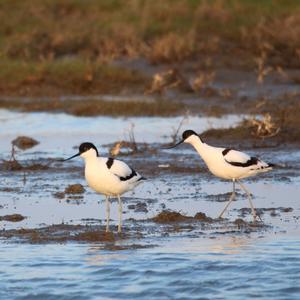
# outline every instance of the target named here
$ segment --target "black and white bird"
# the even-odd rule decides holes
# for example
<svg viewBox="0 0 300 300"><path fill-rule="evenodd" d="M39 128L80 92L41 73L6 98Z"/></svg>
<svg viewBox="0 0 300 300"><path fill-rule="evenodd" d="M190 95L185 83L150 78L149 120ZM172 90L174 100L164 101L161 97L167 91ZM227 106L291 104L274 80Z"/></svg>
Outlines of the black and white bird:
<svg viewBox="0 0 300 300"><path fill-rule="evenodd" d="M166 149L174 148L184 142L191 144L202 158L212 174L218 177L225 179L232 180L233 184L233 191L225 207L219 216L221 218L231 202L235 199L235 183L238 183L243 190L244 190L248 197L254 221L256 221L257 215L251 199L251 194L239 180L245 178L256 175L256 174L270 171L274 165L265 162L255 157L249 156L248 154L232 149L228 148L214 147L207 144L203 141L199 135L192 130L185 130L182 135L182 140L173 146Z"/></svg>
<svg viewBox="0 0 300 300"><path fill-rule="evenodd" d="M110 209L109 197L117 197L119 204L119 217L118 232L121 233L122 223L122 202L120 196L125 193L133 189L146 178L141 176L141 175L131 168L125 163L119 160L112 158L99 157L99 154L97 149L92 143L86 142L79 145L79 152L71 157L63 161L67 161L81 155L85 162L85 177L89 186L98 193L105 195L106 203L106 213L107 217L106 224L106 231L109 231Z"/></svg>

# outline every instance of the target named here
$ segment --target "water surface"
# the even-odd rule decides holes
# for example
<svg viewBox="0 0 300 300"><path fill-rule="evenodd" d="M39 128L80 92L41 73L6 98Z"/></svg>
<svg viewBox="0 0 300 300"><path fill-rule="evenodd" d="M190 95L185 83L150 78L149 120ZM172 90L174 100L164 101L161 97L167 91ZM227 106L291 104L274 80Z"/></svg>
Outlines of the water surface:
<svg viewBox="0 0 300 300"><path fill-rule="evenodd" d="M299 255L300 241L296 238L279 236L272 239L226 238L219 238L205 242L200 238L175 240L159 239L160 246L152 249L122 251L114 252L101 250L95 245L78 245L74 244L60 245L23 245L19 247L9 244L1 244L0 299L7 299L8 294L10 299L155 299L299 299L300 266Z"/></svg>
<svg viewBox="0 0 300 300"><path fill-rule="evenodd" d="M231 190L231 183L217 179L206 172L205 167L193 149L184 147L176 151L161 151L154 155L147 155L147 160L141 155L121 158L134 164L139 163L139 170L149 172L149 162L155 172L147 174L148 181L123 197L124 203L124 224L129 231L134 225L132 218L143 225L143 237L117 241L114 245L127 250L109 250L99 243L28 244L15 240L0 240L0 299L182 299L299 299L300 289L300 228L299 223L300 201L299 151L295 149L253 149L253 154L258 154L268 160L286 166L244 182L253 194L255 207L266 210L262 216L265 227L251 232L223 224L208 229L199 224L194 228L186 226L182 229L177 225L161 225L148 221L163 209L175 210L191 216L200 211L213 218L217 217L226 203L216 201L215 197L224 195ZM96 194L87 187L83 177L83 162L79 159L65 164L58 163L45 170L27 171L24 183L24 172L1 172L0 215L19 213L27 217L21 223L0 222L0 230L15 228L34 228L56 224L87 224L87 219L102 225L105 218L103 197ZM125 138L133 123L137 141L150 143L170 141L170 136L182 118L111 118L107 117L83 118L60 114L34 113L22 113L0 110L1 138L0 150L4 159L10 156L11 140L20 135L28 135L40 141L39 146L16 154L23 164L32 159L39 160L73 154L73 146L87 140L100 144L111 143ZM190 117L184 125L201 131L211 127L229 127L241 120L243 116L230 116L223 118ZM73 183L81 183L87 190L79 199L72 199L68 196L59 200L53 195ZM231 221L241 217L246 221L252 220L250 215L241 216L239 209L249 206L245 197L240 196L232 204L225 216ZM141 213L131 210L129 204L147 203L147 210ZM168 166L174 162L193 168L186 170L168 171ZM113 201L111 209L112 230L117 221L117 204ZM278 208L293 208L286 212Z"/></svg>

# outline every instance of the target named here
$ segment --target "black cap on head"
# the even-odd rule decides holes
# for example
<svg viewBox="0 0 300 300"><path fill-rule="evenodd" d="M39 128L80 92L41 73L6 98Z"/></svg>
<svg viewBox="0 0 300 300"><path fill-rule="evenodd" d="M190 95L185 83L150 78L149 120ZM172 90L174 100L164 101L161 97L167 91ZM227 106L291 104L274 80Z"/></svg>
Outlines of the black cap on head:
<svg viewBox="0 0 300 300"><path fill-rule="evenodd" d="M94 144L87 142L83 143L79 146L79 153L81 154L91 149L94 149L96 152L97 156L99 156L97 148L94 145Z"/></svg>
<svg viewBox="0 0 300 300"><path fill-rule="evenodd" d="M184 131L182 135L182 139L184 140L191 136L191 135L195 135L198 136L198 134L192 130L187 130L185 131Z"/></svg>
<svg viewBox="0 0 300 300"><path fill-rule="evenodd" d="M76 154L62 161L67 161L72 159L76 157L81 155L83 153L93 148L96 152L96 155L99 156L97 149L92 143L86 142L84 143L82 143L79 147L79 152Z"/></svg>
<svg viewBox="0 0 300 300"><path fill-rule="evenodd" d="M198 134L192 130L187 130L183 132L182 136L182 140L177 143L174 145L170 147L164 148L166 149L170 149L174 148L183 143L186 139L192 135L194 135L198 137L199 137L200 141L201 140Z"/></svg>

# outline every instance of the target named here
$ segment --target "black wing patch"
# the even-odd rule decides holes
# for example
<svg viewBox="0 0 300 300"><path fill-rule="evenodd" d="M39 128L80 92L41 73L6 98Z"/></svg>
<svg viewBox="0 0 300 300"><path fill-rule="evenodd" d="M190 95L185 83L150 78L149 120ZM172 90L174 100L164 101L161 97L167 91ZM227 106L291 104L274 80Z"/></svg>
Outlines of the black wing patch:
<svg viewBox="0 0 300 300"><path fill-rule="evenodd" d="M137 175L136 171L132 169L132 170L131 174L125 177L119 177L121 181L125 181L129 180L135 176L137 176Z"/></svg>
<svg viewBox="0 0 300 300"><path fill-rule="evenodd" d="M255 157L250 157L250 159L244 163L238 162L232 162L228 161L225 159L226 162L234 166L241 167L248 167L253 165L257 165L257 164L259 161L259 159ZM226 149L223 151L224 152Z"/></svg>
<svg viewBox="0 0 300 300"><path fill-rule="evenodd" d="M222 151L223 156L224 156L230 151L234 149L227 148Z"/></svg>
<svg viewBox="0 0 300 300"><path fill-rule="evenodd" d="M114 162L114 158L108 158L108 161L107 159L106 164L109 170L111 168Z"/></svg>

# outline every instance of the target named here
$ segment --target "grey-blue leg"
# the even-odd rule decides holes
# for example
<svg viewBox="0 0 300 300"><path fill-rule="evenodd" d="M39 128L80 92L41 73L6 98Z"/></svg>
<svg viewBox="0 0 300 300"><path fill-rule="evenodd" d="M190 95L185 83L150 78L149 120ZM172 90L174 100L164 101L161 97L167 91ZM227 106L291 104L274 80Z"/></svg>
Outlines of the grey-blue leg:
<svg viewBox="0 0 300 300"><path fill-rule="evenodd" d="M222 218L223 215L232 201L235 199L235 179L233 179L233 191L230 197L228 202L223 210L219 216L219 218Z"/></svg>
<svg viewBox="0 0 300 300"><path fill-rule="evenodd" d="M118 195L119 209L119 220L118 229L118 233L121 233L122 225L122 202L120 196L121 195Z"/></svg>
<svg viewBox="0 0 300 300"><path fill-rule="evenodd" d="M241 182L237 181L240 186L244 191L247 194L251 209L254 221L255 223L257 216L256 211L252 202L251 198L252 198L250 193Z"/></svg>
<svg viewBox="0 0 300 300"><path fill-rule="evenodd" d="M106 232L109 232L109 228L110 214L110 205L109 196L105 196L106 200Z"/></svg>

